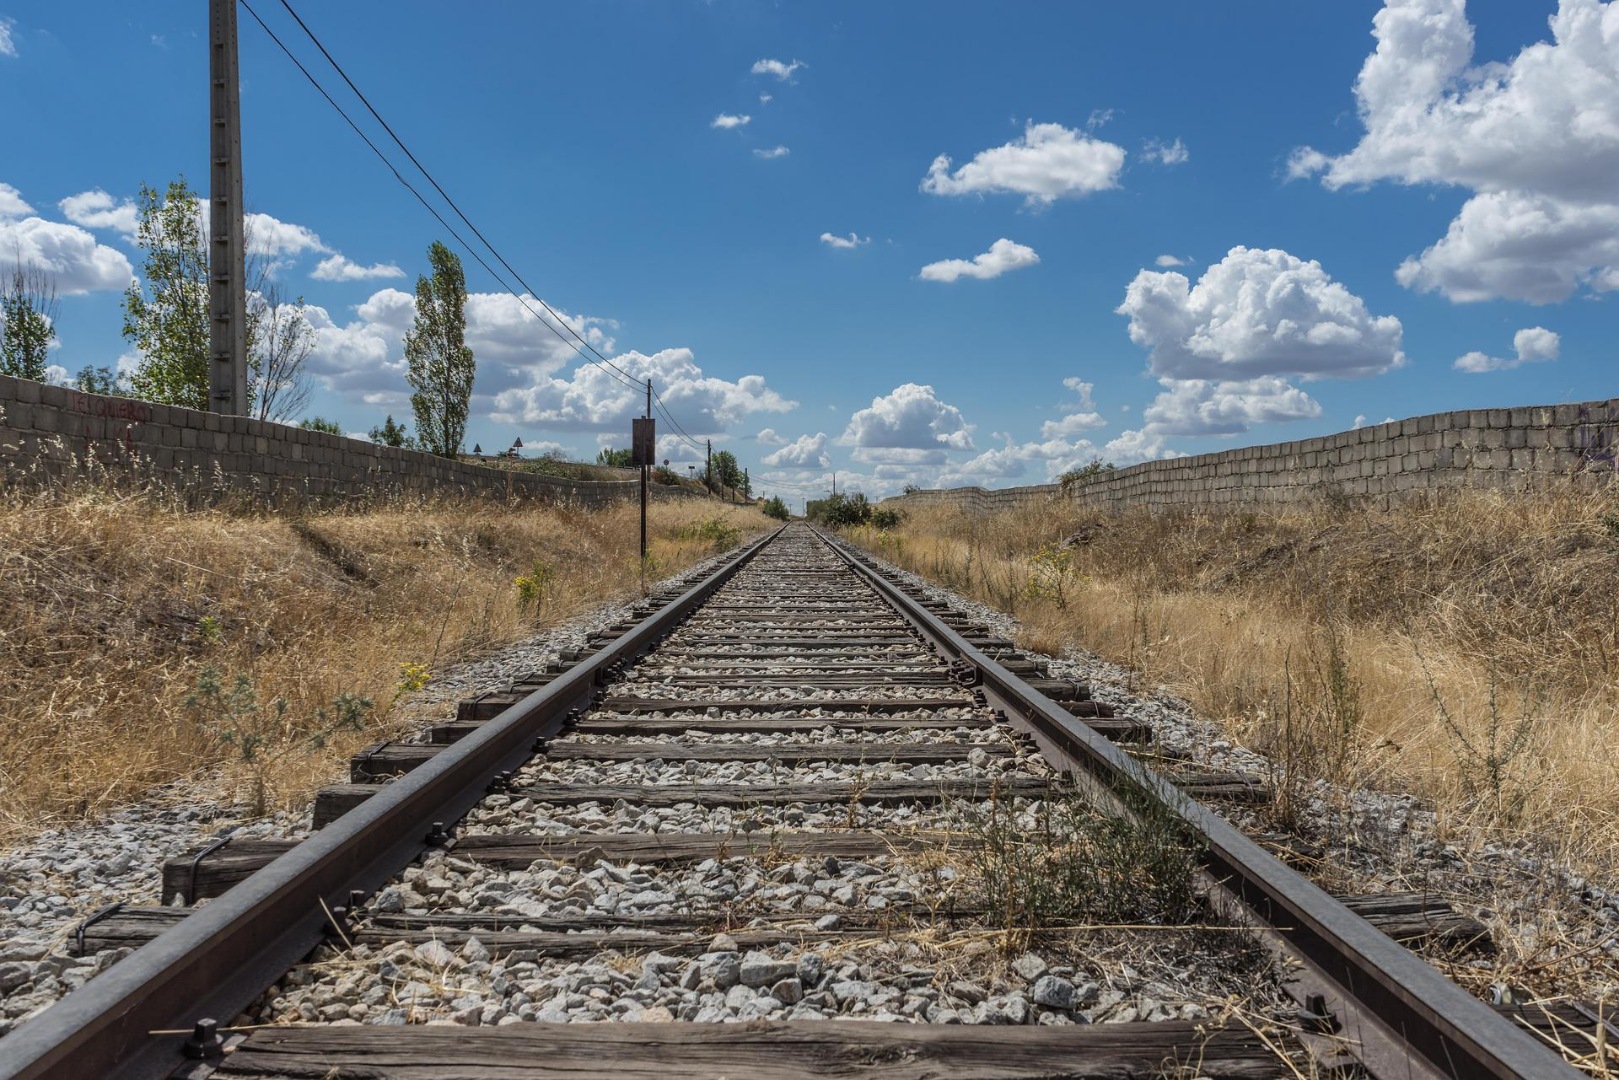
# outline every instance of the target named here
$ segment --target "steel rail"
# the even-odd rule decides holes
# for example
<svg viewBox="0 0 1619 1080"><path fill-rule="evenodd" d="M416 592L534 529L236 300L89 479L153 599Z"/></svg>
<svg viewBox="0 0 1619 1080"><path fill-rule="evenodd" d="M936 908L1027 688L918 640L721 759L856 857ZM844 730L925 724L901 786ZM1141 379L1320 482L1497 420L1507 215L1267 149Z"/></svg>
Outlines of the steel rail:
<svg viewBox="0 0 1619 1080"><path fill-rule="evenodd" d="M1313 1011L1323 1027L1336 1026L1356 1057L1380 1077L1462 1080L1578 1080L1582 1075L1539 1040L1474 997L1298 873L1288 868L1216 813L1188 797L1013 674L897 587L859 555L821 533L821 538L931 642L973 668L991 706L1001 708L1013 724L1030 732L1046 755L1079 770L1104 792L1122 787L1147 793L1172 811L1204 843L1203 868L1251 920L1278 936L1290 954L1306 967L1298 977L1300 1002L1319 992L1324 997Z"/></svg>
<svg viewBox="0 0 1619 1080"><path fill-rule="evenodd" d="M199 1019L234 1017L330 933L332 909L348 905L354 892L373 892L429 845L429 833L458 820L485 795L491 779L531 758L535 741L556 734L570 710L590 704L608 667L634 659L687 617L778 533L779 529L749 545L688 590L536 692L513 705L417 769L380 788L374 796L86 984L0 1040L0 1079L69 1078L76 1080L150 1080L168 1076L183 1063L185 1036L152 1032L190 1031Z"/></svg>

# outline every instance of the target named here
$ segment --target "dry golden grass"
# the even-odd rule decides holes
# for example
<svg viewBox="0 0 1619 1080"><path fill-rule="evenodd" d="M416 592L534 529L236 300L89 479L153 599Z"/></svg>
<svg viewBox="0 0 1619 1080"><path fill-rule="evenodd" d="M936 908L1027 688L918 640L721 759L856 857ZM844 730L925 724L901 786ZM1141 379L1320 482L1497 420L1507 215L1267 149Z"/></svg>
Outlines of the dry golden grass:
<svg viewBox="0 0 1619 1080"><path fill-rule="evenodd" d="M242 798L289 806L335 774L347 753L396 729L399 698L426 675L639 588L637 508L627 504L599 511L446 502L328 514L176 512L149 498L123 497L92 489L54 498L13 493L0 503L0 620L0 837L94 815L174 778L217 775ZM754 509L684 499L652 506L650 578L674 572L772 524ZM529 580L526 604L517 579Z"/></svg>
<svg viewBox="0 0 1619 1080"><path fill-rule="evenodd" d="M1028 646L1054 653L1074 644L1135 669L1143 686L1166 684L1249 745L1272 754L1288 769L1278 810L1285 818L1309 779L1397 787L1430 800L1453 839L1477 843L1506 835L1531 838L1581 870L1611 881L1616 866L1619 810L1619 500L1614 493L1567 490L1512 496L1473 492L1388 514L1324 507L1284 511L1106 515L1061 501L993 515L963 515L942 507L912 509L897 531L856 530L854 539L893 562L1020 618Z"/></svg>

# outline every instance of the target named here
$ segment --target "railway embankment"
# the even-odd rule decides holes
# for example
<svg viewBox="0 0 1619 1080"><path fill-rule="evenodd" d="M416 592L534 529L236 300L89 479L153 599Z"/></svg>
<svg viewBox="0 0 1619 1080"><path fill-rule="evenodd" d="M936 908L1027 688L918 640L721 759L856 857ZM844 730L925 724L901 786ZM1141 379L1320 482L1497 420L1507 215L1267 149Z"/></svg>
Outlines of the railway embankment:
<svg viewBox="0 0 1619 1080"><path fill-rule="evenodd" d="M1336 500L1277 507L1201 507L1113 512L1055 498L985 513L901 499L899 528L853 530L852 539L892 563L1012 617L1005 631L1025 645L1067 660L1099 693L1131 697L1151 716L1161 745L1175 741L1168 715L1196 724L1180 752L1245 762L1270 777L1276 797L1248 824L1291 834L1331 888L1378 880L1439 888L1458 908L1488 923L1499 951L1489 965L1473 964L1473 980L1550 992L1611 994L1619 981L1619 851L1611 824L1619 810L1619 594L1619 493L1610 487L1545 484L1533 492L1465 491L1406 501L1391 511Z"/></svg>
<svg viewBox="0 0 1619 1080"><path fill-rule="evenodd" d="M97 817L170 781L207 776L215 802L263 811L296 804L337 769L348 753L409 719L411 701L455 665L637 592L640 577L637 509L625 502L599 509L444 497L327 511L183 510L160 497L124 495L115 487L84 484L64 493L10 488L0 500L0 709L7 737L0 751L0 837L11 839ZM769 524L760 513L707 500L657 502L651 508L649 577L655 581L729 547Z"/></svg>

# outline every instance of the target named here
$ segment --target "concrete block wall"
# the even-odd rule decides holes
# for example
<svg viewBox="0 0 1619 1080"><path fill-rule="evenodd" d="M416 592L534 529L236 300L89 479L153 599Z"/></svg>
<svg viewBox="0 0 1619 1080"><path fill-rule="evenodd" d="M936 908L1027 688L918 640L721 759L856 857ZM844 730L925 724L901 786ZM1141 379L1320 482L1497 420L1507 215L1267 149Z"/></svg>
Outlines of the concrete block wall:
<svg viewBox="0 0 1619 1080"><path fill-rule="evenodd" d="M279 505L435 494L540 500L598 506L638 496L638 479L594 481L564 479L452 461L424 453L278 424L82 392L0 375L0 487L39 485L102 472L114 480L175 485L191 503L205 504L226 496L244 496ZM682 487L652 486L658 498L703 497Z"/></svg>
<svg viewBox="0 0 1619 1080"><path fill-rule="evenodd" d="M1067 493L1084 505L1113 510L1243 506L1273 507L1309 501L1338 500L1387 509L1414 495L1469 488L1524 490L1555 480L1612 481L1619 473L1619 397L1605 401L1440 413L1364 427L1322 437L1144 463L1104 473ZM886 502L898 506L948 502L978 513L1062 497L1058 484L989 491L973 488L920 491Z"/></svg>

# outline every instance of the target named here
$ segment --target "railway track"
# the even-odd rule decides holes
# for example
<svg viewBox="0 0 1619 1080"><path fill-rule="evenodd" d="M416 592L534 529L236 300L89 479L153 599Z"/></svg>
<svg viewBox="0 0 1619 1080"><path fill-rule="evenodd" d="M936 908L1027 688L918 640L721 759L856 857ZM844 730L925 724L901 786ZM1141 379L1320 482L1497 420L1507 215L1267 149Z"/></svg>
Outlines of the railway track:
<svg viewBox="0 0 1619 1080"><path fill-rule="evenodd" d="M508 690L469 700L421 741L378 745L353 759L351 782L321 791L308 841L221 842L166 865L163 894L199 906L107 909L79 927L78 948L141 947L0 1042L0 1077L789 1077L1272 1077L1321 1066L1381 1077L1575 1077L1535 1031L1601 1027L1577 1009L1511 1015L1470 998L1394 939L1472 933L1464 923L1407 898L1331 898L1288 869L1199 801L1264 799L1256 777L1147 772L1127 750L1151 734L942 605L900 587L805 525L755 543L690 590L648 598L637 617ZM1159 924L1030 927L1008 904L1030 838L1117 835L1122 820L1175 839L1199 929ZM1148 903L1159 883L1144 869L1112 902ZM1154 969L1153 994L1110 977L1106 969ZM1245 993L1260 1024L1243 1024L1230 1004Z"/></svg>

